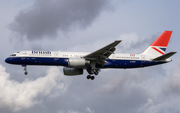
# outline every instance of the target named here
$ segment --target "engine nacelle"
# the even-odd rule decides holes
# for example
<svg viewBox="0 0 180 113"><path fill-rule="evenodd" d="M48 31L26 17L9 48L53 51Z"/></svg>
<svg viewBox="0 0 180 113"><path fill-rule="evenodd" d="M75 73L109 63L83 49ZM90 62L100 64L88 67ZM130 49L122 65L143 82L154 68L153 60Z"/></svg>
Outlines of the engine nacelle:
<svg viewBox="0 0 180 113"><path fill-rule="evenodd" d="M86 60L82 58L69 58L69 59L68 63L69 67L86 67L90 65L90 61Z"/></svg>
<svg viewBox="0 0 180 113"><path fill-rule="evenodd" d="M63 68L64 75L71 76L75 75L79 75L83 74L83 69L71 68Z"/></svg>

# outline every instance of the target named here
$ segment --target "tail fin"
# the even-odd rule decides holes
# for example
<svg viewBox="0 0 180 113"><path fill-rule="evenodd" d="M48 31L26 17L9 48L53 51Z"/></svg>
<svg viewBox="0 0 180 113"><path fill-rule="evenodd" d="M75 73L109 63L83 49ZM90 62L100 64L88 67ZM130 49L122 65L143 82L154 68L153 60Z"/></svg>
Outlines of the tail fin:
<svg viewBox="0 0 180 113"><path fill-rule="evenodd" d="M168 43L172 33L172 31L164 31L150 46L141 54L156 56L160 56L165 54L165 51L167 47Z"/></svg>

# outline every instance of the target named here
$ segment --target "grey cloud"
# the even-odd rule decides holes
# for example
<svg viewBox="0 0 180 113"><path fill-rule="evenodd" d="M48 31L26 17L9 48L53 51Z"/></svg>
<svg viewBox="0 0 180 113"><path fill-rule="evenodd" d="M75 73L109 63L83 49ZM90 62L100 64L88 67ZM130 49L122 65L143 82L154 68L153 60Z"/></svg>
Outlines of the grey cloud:
<svg viewBox="0 0 180 113"><path fill-rule="evenodd" d="M180 81L179 83L180 77L180 69L179 71L180 65L180 60L178 60L176 65L174 66L172 70L169 74L166 80L165 80L163 88L165 88L163 90L167 95L176 94L180 94Z"/></svg>
<svg viewBox="0 0 180 113"><path fill-rule="evenodd" d="M155 105L164 101L157 102L157 100L152 97L156 96L153 91L161 90L157 86L160 82L158 77L160 77L162 81L162 74L164 74L164 71L161 65L156 67L146 68L141 69L123 70L104 70L98 75L94 81L88 81L86 78L86 72L83 76L65 77L66 78L70 78L72 82L68 87L68 89L64 95L56 96L52 99L50 99L46 96L43 98L42 94L41 96L35 100L43 99L42 105L37 105L32 107L25 110L19 110L20 113L28 112L30 111L34 113L43 112L45 113L54 112L56 113L58 111L64 113L74 112L81 113L88 113L87 108L88 108L95 113L110 112L117 113L122 112L129 113L136 112L143 113L147 105L146 104L150 106L147 101L150 97ZM51 95L57 95L51 89ZM58 81L60 82L56 84L61 84L63 81ZM158 97L162 95L157 95ZM149 111L152 109L148 109ZM62 90L58 91L61 92Z"/></svg>
<svg viewBox="0 0 180 113"><path fill-rule="evenodd" d="M108 4L108 0L75 0L77 1L71 0L50 0L52 1L46 0L36 0L31 8L29 8L20 12L15 19L9 26L10 31L11 30L18 35L21 39L26 38L29 40L40 39L44 38L45 37L50 37L52 38L56 36L60 30L62 32L66 32L76 27L85 28L91 24L94 20L102 11Z"/></svg>
<svg viewBox="0 0 180 113"><path fill-rule="evenodd" d="M146 81L146 76L135 70L131 72L127 71L119 70L112 70L110 71L102 70L101 74L97 76L95 81L87 81L86 76L81 76L71 77L73 78L73 82L69 88L68 92L66 94L63 98L57 100L56 104L55 105L61 106L61 108L65 110L72 109L74 110L83 112L83 109L87 106L94 110L95 112L96 113L108 112L119 113L119 111L123 112L130 113L137 110L140 105L146 102L146 98L148 98L149 94L145 91L149 90L142 86L143 82ZM52 105L48 105L48 107L53 106L54 106L54 104Z"/></svg>
<svg viewBox="0 0 180 113"><path fill-rule="evenodd" d="M148 48L149 44L150 46L152 42L153 43L158 37L158 35L152 35L151 37L147 37L142 39L143 40L138 40L137 43L132 44L131 47L132 48L137 48L137 47L141 48L145 50L147 46Z"/></svg>
<svg viewBox="0 0 180 113"><path fill-rule="evenodd" d="M132 33L122 34L119 36L119 39L123 40L122 41L117 48L120 48L121 52L125 53L128 52L139 53L144 51L151 43L155 41L158 37L157 35L152 35L150 38L150 36L148 37L138 36L136 32L130 32Z"/></svg>
<svg viewBox="0 0 180 113"><path fill-rule="evenodd" d="M56 96L63 95L66 91L68 87L68 82L64 79L62 73L57 69L59 68L51 68L47 71L47 75L44 77L39 77L38 79L34 80L29 80L27 79L25 80L21 83L14 80L11 80L9 79L10 75L6 72L4 67L1 64L0 66L0 88L1 92L0 97L0 108L6 110L4 111L8 110L14 112L16 112L23 109L27 109L35 105L41 104L42 101L37 99L38 96L40 95L47 96L50 98L56 98ZM61 81L60 85L56 82ZM53 94L51 93L52 91L53 93ZM62 82L65 81L67 82Z"/></svg>

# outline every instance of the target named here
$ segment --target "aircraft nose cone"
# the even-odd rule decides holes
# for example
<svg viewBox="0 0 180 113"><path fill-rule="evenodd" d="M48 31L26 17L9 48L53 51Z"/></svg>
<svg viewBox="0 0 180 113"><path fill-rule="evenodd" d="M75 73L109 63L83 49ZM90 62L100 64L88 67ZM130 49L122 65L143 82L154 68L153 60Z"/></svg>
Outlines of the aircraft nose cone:
<svg viewBox="0 0 180 113"><path fill-rule="evenodd" d="M6 63L10 63L11 59L10 61L10 58L6 58L5 61Z"/></svg>

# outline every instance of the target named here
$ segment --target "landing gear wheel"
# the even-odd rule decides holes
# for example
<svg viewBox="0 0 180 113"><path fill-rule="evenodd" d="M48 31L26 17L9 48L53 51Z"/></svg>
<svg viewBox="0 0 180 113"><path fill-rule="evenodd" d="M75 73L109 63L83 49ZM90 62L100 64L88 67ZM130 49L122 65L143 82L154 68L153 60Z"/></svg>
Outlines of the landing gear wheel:
<svg viewBox="0 0 180 113"><path fill-rule="evenodd" d="M94 71L94 74L97 75L98 75L99 72L98 71Z"/></svg>
<svg viewBox="0 0 180 113"><path fill-rule="evenodd" d="M26 75L29 73L27 71L23 73Z"/></svg>
<svg viewBox="0 0 180 113"><path fill-rule="evenodd" d="M89 75L88 74L87 79L90 79L92 77Z"/></svg>
<svg viewBox="0 0 180 113"><path fill-rule="evenodd" d="M94 80L96 78L93 76L91 76L91 80Z"/></svg>
<svg viewBox="0 0 180 113"><path fill-rule="evenodd" d="M87 78L88 79L94 80L96 78L94 76L88 75Z"/></svg>

